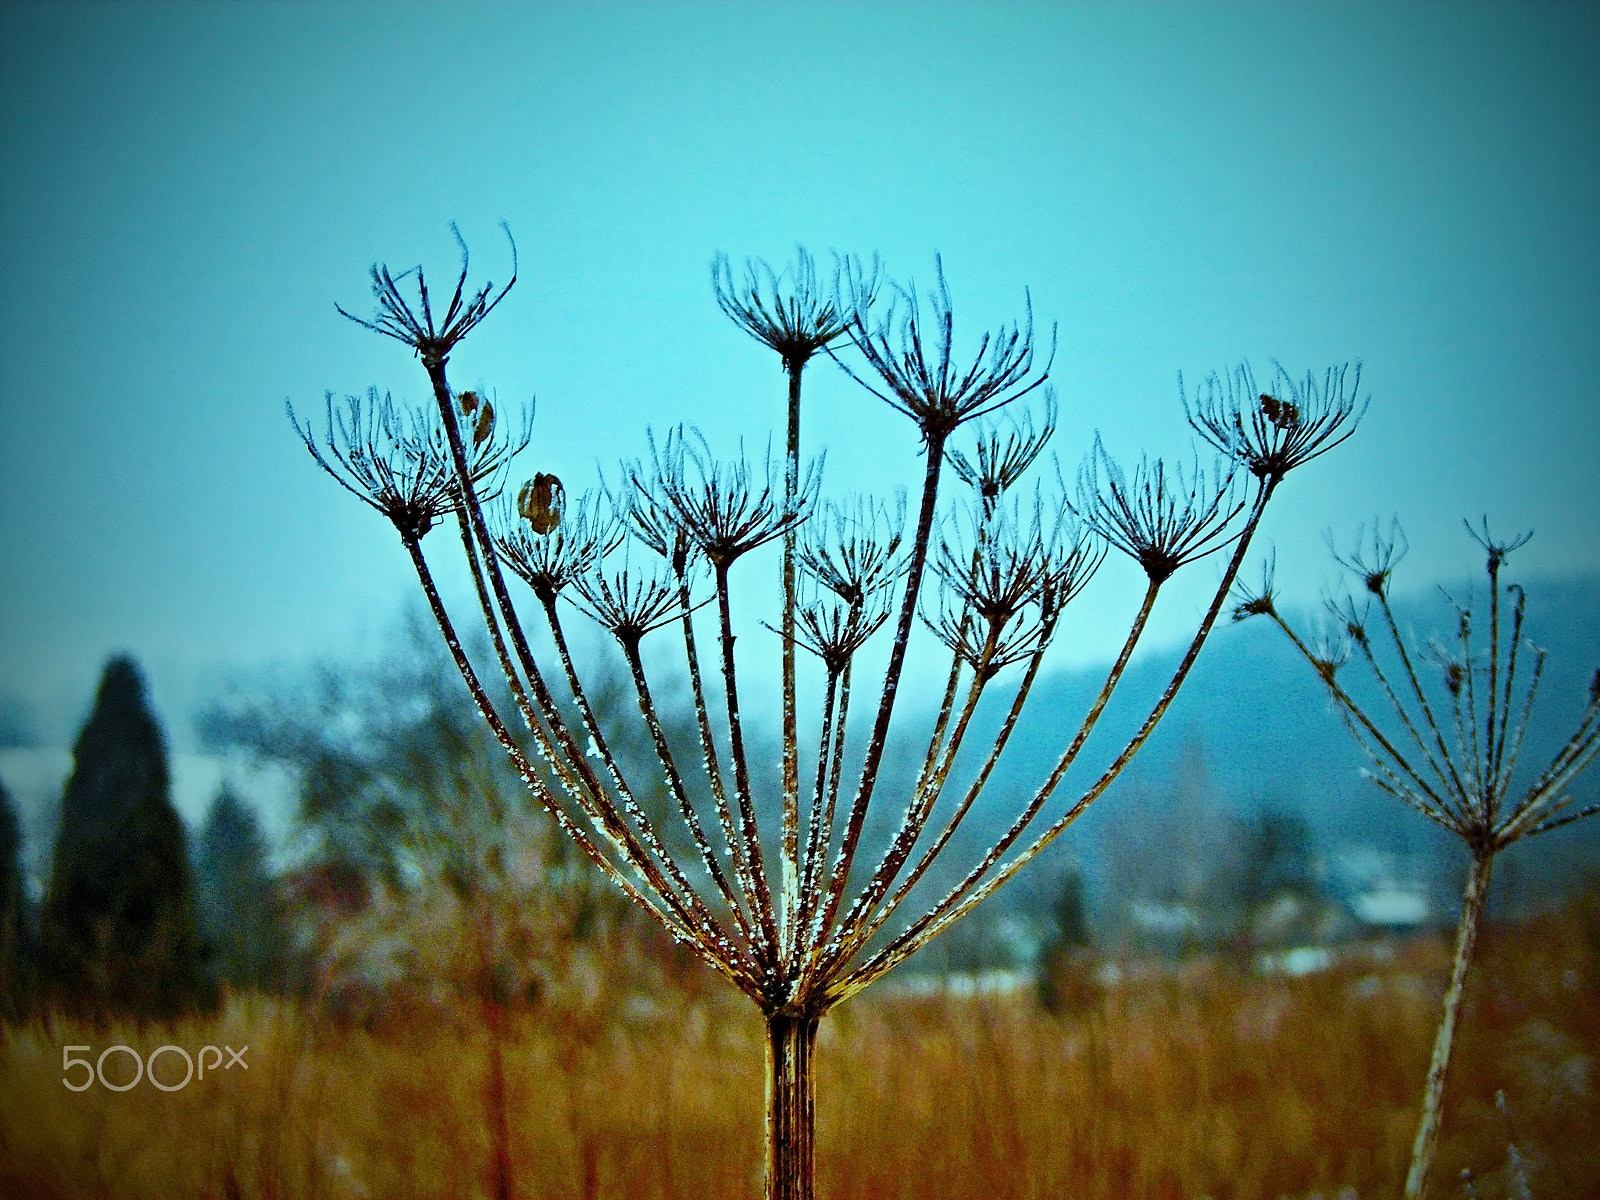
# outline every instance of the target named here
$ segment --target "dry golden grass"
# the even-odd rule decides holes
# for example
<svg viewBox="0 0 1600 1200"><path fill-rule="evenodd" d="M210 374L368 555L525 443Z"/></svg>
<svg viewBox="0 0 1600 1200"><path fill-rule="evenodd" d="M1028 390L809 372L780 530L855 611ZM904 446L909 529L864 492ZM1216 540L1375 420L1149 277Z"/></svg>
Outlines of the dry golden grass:
<svg viewBox="0 0 1600 1200"><path fill-rule="evenodd" d="M1447 962L1444 944L1428 939L1402 948L1390 962L1358 961L1300 980L1243 979L1206 963L1119 985L1063 1020L1038 1012L1030 996L913 998L884 991L847 1004L825 1021L819 1053L820 1193L837 1198L943 1197L1184 1198L1375 1197L1399 1194ZM486 1194L490 1149L484 1125L486 1033L465 1015L420 1011L366 1031L317 1022L299 1007L244 996L219 1017L142 1030L33 1023L7 1029L0 1053L0 1193L34 1197L466 1197ZM745 1198L758 1192L761 1107L760 1025L747 1003L712 989L675 992L648 1005L601 1000L512 1016L506 1040L516 1193L527 1198ZM1434 1197L1459 1196L1459 1171L1470 1166L1486 1199L1503 1195L1508 1129L1493 1100L1502 1089L1536 1197L1600 1195L1596 1058L1600 1051L1600 899L1519 925L1491 925L1478 965L1448 1097ZM217 1072L170 1095L143 1084L123 1094L62 1087L61 1045L131 1046L249 1044L248 1071Z"/></svg>

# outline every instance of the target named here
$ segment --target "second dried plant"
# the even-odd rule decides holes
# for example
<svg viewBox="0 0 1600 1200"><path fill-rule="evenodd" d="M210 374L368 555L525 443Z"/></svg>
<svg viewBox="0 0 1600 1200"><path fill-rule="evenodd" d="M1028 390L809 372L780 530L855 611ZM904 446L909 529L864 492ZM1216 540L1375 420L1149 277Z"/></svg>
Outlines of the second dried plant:
<svg viewBox="0 0 1600 1200"><path fill-rule="evenodd" d="M1509 846L1599 812L1600 805L1574 806L1573 782L1600 755L1600 671L1595 672L1578 726L1543 768L1517 786L1519 761L1547 655L1524 634L1526 595L1521 585L1500 581L1504 562L1530 535L1497 541L1485 522L1469 531L1485 554L1486 592L1481 602L1457 602L1454 635L1416 647L1403 634L1390 602L1391 574L1408 547L1397 521L1385 532L1376 526L1340 563L1360 585L1353 594L1329 605L1336 622L1333 635L1313 644L1293 629L1276 607L1270 568L1260 589L1241 592L1235 617L1266 616L1280 628L1320 677L1344 723L1368 760L1367 775L1379 788L1460 839L1471 855L1457 928L1451 975L1443 1001L1405 1188L1406 1200L1421 1200L1426 1191L1438 1137L1452 1049L1496 857ZM1358 659L1369 678L1365 687L1350 683L1341 668Z"/></svg>

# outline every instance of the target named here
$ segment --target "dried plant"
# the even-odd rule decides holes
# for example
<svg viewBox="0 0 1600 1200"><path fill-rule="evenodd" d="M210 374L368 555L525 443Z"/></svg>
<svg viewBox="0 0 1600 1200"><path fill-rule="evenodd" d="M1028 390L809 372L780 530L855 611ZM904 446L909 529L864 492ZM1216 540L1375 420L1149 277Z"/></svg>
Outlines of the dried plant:
<svg viewBox="0 0 1600 1200"><path fill-rule="evenodd" d="M1491 537L1486 517L1478 529L1466 528L1486 554L1489 611L1487 645L1475 629L1479 612L1456 602L1457 628L1450 642L1430 642L1425 651L1437 671L1437 685L1425 686L1416 648L1408 648L1390 605L1391 575L1408 548L1397 520L1385 531L1375 523L1369 539L1358 534L1353 551L1335 558L1361 584L1362 601L1350 596L1329 604L1343 637L1312 645L1295 632L1276 609L1270 565L1261 588L1240 592L1235 619L1266 615L1285 633L1326 685L1347 728L1369 760L1368 776L1378 787L1463 840L1471 856L1458 925L1452 971L1436 1036L1405 1192L1408 1200L1419 1200L1425 1193L1438 1135L1444 1089L1465 986L1486 904L1494 857L1511 844L1600 812L1600 803L1569 812L1574 799L1568 788L1600 753L1600 670L1591 682L1587 705L1575 731L1546 766L1518 793L1512 783L1547 654L1523 637L1526 596L1520 585L1499 582L1503 562L1532 535L1501 541ZM1363 660L1376 686L1376 704L1363 705L1341 683L1340 668L1352 657ZM1504 627L1505 599L1510 605L1509 629Z"/></svg>
<svg viewBox="0 0 1600 1200"><path fill-rule="evenodd" d="M474 414L445 378L449 350L504 295L483 287L466 302L466 252L445 321L434 323L422 274L372 269L378 315L360 324L412 345L430 378L442 443L455 480L447 494L494 654L529 738L518 738L465 653L417 544L431 522L399 522L431 608L472 697L535 798L609 879L757 1005L767 1028L767 1197L806 1200L813 1194L813 1047L822 1015L915 953L1031 861L1103 792L1151 734L1191 667L1224 604L1268 501L1287 471L1347 436L1358 414L1328 391L1294 392L1295 419L1261 427L1247 368L1208 380L1195 426L1230 462L1208 477L1147 462L1127 476L1097 444L1074 501L1016 490L1055 430L1056 402L1047 391L1040 420L1011 407L1046 384L1050 359L1036 363L1032 316L980 337L975 354L957 358L950 293L940 264L931 297L898 286L881 306L878 269L840 258L826 287L805 252L783 273L755 262L737 282L725 257L712 266L717 302L739 327L778 354L789 385L783 472L716 459L704 437L676 428L624 471L613 493L568 504L558 480L538 474L488 522ZM925 896L930 868L949 852L1010 740L1067 607L1098 568L1110 544L1134 557L1148 575L1144 599L1102 688L1052 770L954 885ZM819 464L801 472L801 380L806 364L821 352L916 424L924 475L909 534L906 503L821 501ZM1112 764L1063 812L1041 817L1117 688L1163 584L1186 562L1232 547L1215 594L1175 673ZM777 650L782 683L781 782L774 796L753 772L741 704L752 651L735 652L731 574L770 542L782 548ZM944 692L920 766L880 847L865 836L882 769L918 614L951 654ZM628 779L593 711L566 632L562 596L612 636L627 667L660 774ZM668 735L641 643L676 627L698 741L692 752ZM530 585L558 664L561 695L552 688L504 579L505 567ZM821 703L805 776L796 698L797 647L821 664ZM864 721L851 711L860 651L886 630L891 639L881 677L874 677ZM997 691L1010 694L999 730L972 747L979 702ZM968 506L941 510L945 466L971 489ZM637 798L665 792L674 829L662 831ZM944 795L958 759L972 768L957 796ZM420 311L406 305L396 282L414 275ZM976 444L958 448L955 438L976 421Z"/></svg>

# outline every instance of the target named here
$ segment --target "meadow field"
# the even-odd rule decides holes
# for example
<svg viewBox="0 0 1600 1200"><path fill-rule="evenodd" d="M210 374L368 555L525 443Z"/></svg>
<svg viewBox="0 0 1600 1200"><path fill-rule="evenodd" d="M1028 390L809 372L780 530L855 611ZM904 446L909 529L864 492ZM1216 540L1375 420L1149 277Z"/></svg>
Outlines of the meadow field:
<svg viewBox="0 0 1600 1200"><path fill-rule="evenodd" d="M1298 978L1253 976L1206 958L1168 965L1122 962L1113 983L1102 959L1078 979L1065 1015L1044 1013L1031 989L995 994L917 993L890 983L843 1006L824 1023L819 1053L819 1192L827 1197L1119 1200L1337 1200L1399 1194L1449 955L1442 936L1350 949L1333 968ZM489 1033L481 1015L419 1002L361 1022L335 1019L306 1003L236 995L219 1015L167 1025L90 1027L41 1017L5 1027L0 1066L0 1192L7 1196L138 1199L492 1196ZM538 1004L500 1014L510 1193L523 1198L733 1200L758 1194L761 1150L761 1025L748 1003L693 973L659 974L649 991L619 986L616 947L575 967L568 987ZM1431 1196L1599 1196L1600 892L1585 898L1524 922L1491 924L1471 984ZM63 1086L62 1046L88 1046L91 1059L114 1042L140 1049L248 1046L246 1062L166 1093L144 1081L124 1092ZM104 1067L113 1084L132 1077L131 1059L114 1053ZM183 1071L170 1051L158 1070L170 1087Z"/></svg>

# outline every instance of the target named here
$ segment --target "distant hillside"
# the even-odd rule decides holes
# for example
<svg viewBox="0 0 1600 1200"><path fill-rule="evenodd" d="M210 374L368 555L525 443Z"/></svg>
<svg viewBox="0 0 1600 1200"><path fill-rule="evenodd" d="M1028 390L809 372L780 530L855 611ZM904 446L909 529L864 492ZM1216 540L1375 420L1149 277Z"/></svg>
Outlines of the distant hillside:
<svg viewBox="0 0 1600 1200"><path fill-rule="evenodd" d="M1353 841L1430 855L1451 840L1358 774L1364 763L1314 674L1271 623L1260 618L1216 628L1188 681L1150 742L1110 792L1063 838L1092 867L1107 827L1118 821L1135 821L1177 787L1198 755L1207 789L1217 802L1241 816L1268 806L1298 812L1311 823L1324 850ZM1575 727L1600 656L1600 578L1530 582L1525 637L1549 652L1521 762L1524 776L1543 767ZM1007 811L1048 772L1105 677L1104 668L1047 675L1036 685L1022 727L985 793L987 807ZM1600 816L1513 849L1497 879L1503 900L1531 902L1600 867ZM1057 795L1076 797L1137 727L1176 664L1181 647L1135 661L1078 765ZM1400 626L1416 644L1455 633L1454 609L1438 591L1401 598L1396 605ZM1578 781L1579 804L1600 797L1599 766ZM1292 613L1290 622L1303 632L1318 627L1320 613ZM1346 672L1365 672L1363 664L1352 661Z"/></svg>
<svg viewBox="0 0 1600 1200"><path fill-rule="evenodd" d="M1364 764L1314 675L1269 622L1258 619L1216 628L1190 678L1154 737L1107 795L1052 849L1051 856L1073 855L1087 866L1093 896L1108 842L1171 820L1186 791L1202 786L1209 804L1240 817L1268 807L1290 810L1308 819L1323 850L1359 842L1443 862L1452 881L1454 844L1358 774ZM1600 577L1530 582L1526 636L1550 652L1522 761L1528 771L1542 767L1573 728L1600 657ZM1037 682L1022 723L969 822L971 835L958 839L942 868L969 866L979 841L992 838L1049 771L1103 682L1103 668L1047 673ZM47 860L56 802L71 759L66 750L28 747L24 708L0 699L1 744L0 773L22 812L34 870ZM1514 849L1496 871L1498 901L1522 906L1555 896L1585 873L1600 870L1599 816ZM1137 726L1169 676L1181 647L1137 658L1075 769L1057 792L1053 807L1058 813L1089 784ZM256 798L280 848L288 827L293 789L288 776L257 779L243 764L181 753L174 758L175 798L191 825L199 820L224 773ZM881 833L890 819L890 797L906 795L933 715L930 707L916 713L908 694L887 759L873 826ZM1401 622L1419 644L1454 631L1454 614L1439 592L1404 597L1397 605ZM745 732L759 759L776 775L776 731L752 721ZM1009 701L1008 674L999 679L977 725L993 730ZM979 727L951 779L961 785L985 737ZM1600 767L1578 781L1580 803L1600 798ZM1316 628L1320 614L1294 613L1296 628ZM1173 840L1172 854L1188 853L1181 838ZM927 886L949 881L936 869Z"/></svg>

